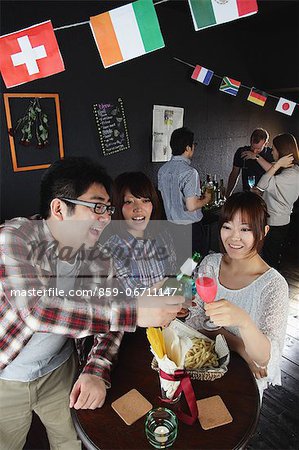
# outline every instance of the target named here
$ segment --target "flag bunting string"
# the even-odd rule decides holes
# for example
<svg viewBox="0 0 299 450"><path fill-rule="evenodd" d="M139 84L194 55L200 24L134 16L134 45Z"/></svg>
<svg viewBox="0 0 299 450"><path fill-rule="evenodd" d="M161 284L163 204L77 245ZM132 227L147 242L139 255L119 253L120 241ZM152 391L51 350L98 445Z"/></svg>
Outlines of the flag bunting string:
<svg viewBox="0 0 299 450"><path fill-rule="evenodd" d="M183 64L192 68L195 68L196 66L192 64L182 60L176 57L173 57L173 59ZM280 99L280 97L270 94L267 93L267 96L271 97L278 100ZM218 75L214 73L213 72L213 77L215 77L222 80L223 78L223 76ZM247 88L245 89L251 90L252 88L243 84L240 84L240 87ZM297 105L299 105L298 103L294 102Z"/></svg>
<svg viewBox="0 0 299 450"><path fill-rule="evenodd" d="M54 28L53 27L54 31L62 30L60 29L66 29L78 26L85 25L90 23L90 21L83 21L85 22L80 22L73 24L63 26ZM158 5L162 3L168 2L170 0L161 0L152 4L155 6Z"/></svg>
<svg viewBox="0 0 299 450"><path fill-rule="evenodd" d="M145 2L139 0L89 18L88 20L54 28L50 20L0 37L0 71L6 86L10 88L40 78L56 74L65 70L64 64L54 32L84 25L90 25L92 33L105 69L165 47L164 41L155 9L156 6L170 0L159 0L155 2ZM295 108L299 103L247 86L227 76L223 77L204 67L192 64L176 57L172 58L178 62L194 69L191 78L208 86L213 77L221 80L220 91L236 96L240 86L250 91L247 100L263 107L268 97L278 100L275 110L291 116ZM230 8L228 4L219 16L217 4L213 4L214 16L205 17L205 13L207 5L195 0L188 0L194 26L196 31L258 13L258 6L256 0L246 0L242 8L237 10Z"/></svg>

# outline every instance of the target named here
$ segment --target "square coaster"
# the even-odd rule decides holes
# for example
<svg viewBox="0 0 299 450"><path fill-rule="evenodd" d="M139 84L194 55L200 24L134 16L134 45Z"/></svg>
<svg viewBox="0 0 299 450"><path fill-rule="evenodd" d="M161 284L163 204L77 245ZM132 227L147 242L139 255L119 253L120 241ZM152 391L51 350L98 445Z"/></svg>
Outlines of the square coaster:
<svg viewBox="0 0 299 450"><path fill-rule="evenodd" d="M153 408L152 404L141 395L136 389L132 389L121 397L114 401L111 405L116 412L124 421L128 425L132 424L144 415Z"/></svg>
<svg viewBox="0 0 299 450"><path fill-rule="evenodd" d="M233 419L220 396L216 395L211 397L200 400L197 401L198 413L198 418L201 425L204 430L209 430L209 429L224 425L232 422Z"/></svg>

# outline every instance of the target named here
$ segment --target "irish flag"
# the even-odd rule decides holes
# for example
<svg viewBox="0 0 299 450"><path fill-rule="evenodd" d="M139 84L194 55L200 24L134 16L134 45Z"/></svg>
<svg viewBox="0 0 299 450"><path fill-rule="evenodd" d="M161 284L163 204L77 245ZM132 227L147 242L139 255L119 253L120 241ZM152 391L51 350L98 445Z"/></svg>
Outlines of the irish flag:
<svg viewBox="0 0 299 450"><path fill-rule="evenodd" d="M228 22L254 14L258 11L258 8L256 0L189 0L189 4L195 29L197 31L201 29Z"/></svg>
<svg viewBox="0 0 299 450"><path fill-rule="evenodd" d="M140 56L161 48L165 46L154 6L151 0L140 0L120 7L90 18L90 26L105 68Z"/></svg>

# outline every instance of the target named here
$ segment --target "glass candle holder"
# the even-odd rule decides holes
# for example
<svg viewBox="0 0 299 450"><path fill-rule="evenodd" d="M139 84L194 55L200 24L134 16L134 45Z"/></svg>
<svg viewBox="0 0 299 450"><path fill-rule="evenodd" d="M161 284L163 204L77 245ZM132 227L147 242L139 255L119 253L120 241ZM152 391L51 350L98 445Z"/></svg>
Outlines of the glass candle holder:
<svg viewBox="0 0 299 450"><path fill-rule="evenodd" d="M159 408L153 409L147 414L145 422L145 432L148 440L151 445L157 449L161 449L169 447L173 444L177 436L178 425L178 421L176 416L174 412L166 408Z"/></svg>

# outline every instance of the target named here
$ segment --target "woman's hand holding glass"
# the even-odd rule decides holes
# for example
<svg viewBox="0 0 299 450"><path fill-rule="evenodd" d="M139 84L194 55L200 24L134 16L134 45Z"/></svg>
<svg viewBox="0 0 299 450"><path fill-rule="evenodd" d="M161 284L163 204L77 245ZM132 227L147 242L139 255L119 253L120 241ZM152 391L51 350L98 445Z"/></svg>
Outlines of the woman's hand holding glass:
<svg viewBox="0 0 299 450"><path fill-rule="evenodd" d="M197 292L199 296L205 303L209 303L214 302L217 292L217 285L216 276L213 267L209 265L203 265L194 270L194 275L195 283ZM203 324L203 328L208 331L218 330L220 327L216 325L209 319L205 319Z"/></svg>
<svg viewBox="0 0 299 450"><path fill-rule="evenodd" d="M206 313L211 317L209 318L218 325L222 327L237 327L240 329L246 328L251 322L250 316L248 314L245 310L241 308L227 300L221 299L216 302L207 304L205 306Z"/></svg>

